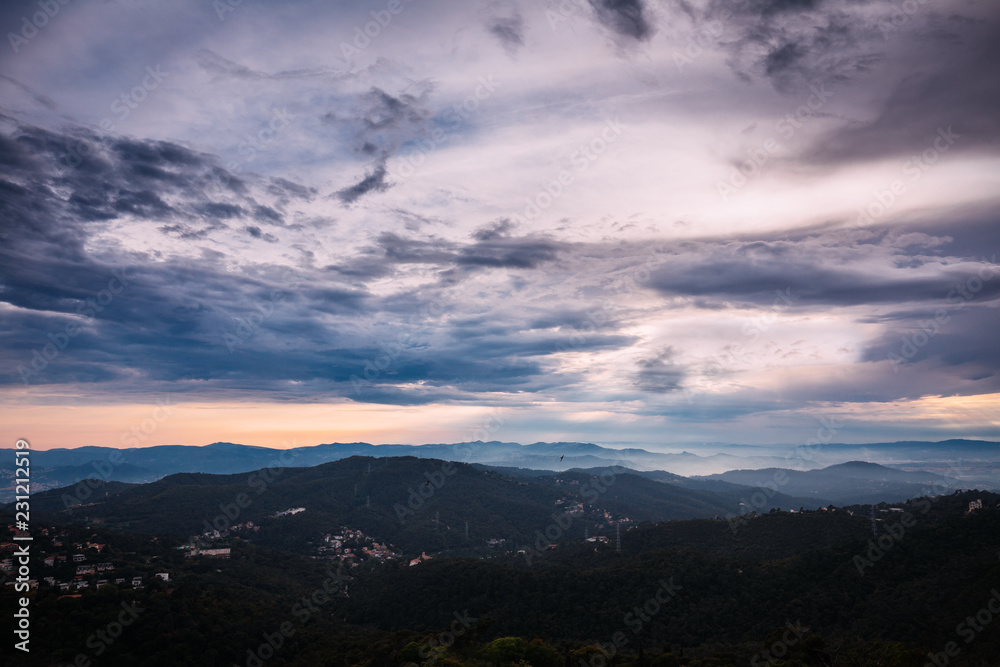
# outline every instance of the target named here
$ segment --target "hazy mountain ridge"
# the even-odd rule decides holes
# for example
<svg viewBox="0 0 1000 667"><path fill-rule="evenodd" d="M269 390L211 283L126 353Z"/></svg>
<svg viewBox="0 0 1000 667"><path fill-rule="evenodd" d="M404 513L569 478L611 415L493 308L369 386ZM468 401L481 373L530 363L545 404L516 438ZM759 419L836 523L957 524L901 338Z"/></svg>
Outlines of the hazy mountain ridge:
<svg viewBox="0 0 1000 667"><path fill-rule="evenodd" d="M32 510L55 521L97 521L110 527L148 533L168 533L184 537L251 521L260 526L263 543L287 548L289 540L300 546L315 542L323 533L348 525L413 552L460 546L503 538L510 546L535 542L535 531L544 530L557 517L572 524L567 533L581 538L586 530L607 530L612 521L634 522L716 517L739 513L741 497L749 497L754 490L744 486L741 492L720 493L663 483L621 468L604 476L586 471L550 472L529 478L511 476L472 465L411 457L352 457L307 468L285 468L227 475L181 472L147 484L102 484L79 500L74 488L45 491L32 497ZM765 507L789 506L796 501L779 493ZM275 514L292 507L305 507L306 512L276 520ZM464 523L469 523L469 539L465 538Z"/></svg>
<svg viewBox="0 0 1000 667"><path fill-rule="evenodd" d="M89 446L77 448L32 451L33 489L40 490L65 486L87 477L126 482L147 482L180 472L229 474L249 472L267 467L308 467L353 456L411 456L482 464L507 469L560 470L621 466L638 471L668 471L679 476L710 478L726 471L769 468L814 469L858 459L907 468L948 472L952 476L983 488L997 488L997 467L1000 463L1000 443L968 440L950 440L937 443L896 442L853 445L835 443L783 449L757 445L714 445L719 451L705 455L690 452L664 453L635 448L616 449L590 443L538 442L525 445L500 441L418 445L353 443L334 443L281 450L222 442L204 446L168 445L125 449ZM0 502L13 499L13 455L0 461ZM897 462L902 452L917 453Z"/></svg>
<svg viewBox="0 0 1000 667"><path fill-rule="evenodd" d="M537 542L538 533L557 523L561 537L580 538L588 531L609 533L613 525L701 518L722 518L780 509L805 509L864 502L896 502L926 494L913 493L918 479L943 495L954 481L937 475L894 470L875 464L849 464L808 472L782 470L732 471L728 479L689 479L661 471L634 471L621 467L557 472L537 471L500 472L490 467L411 457L372 458L355 456L311 467L273 468L237 474L178 473L147 484L97 483L35 493L31 508L38 515L57 522L96 522L116 529L187 536L226 530L251 520L260 530L255 539L266 545L308 553L325 534L348 525L412 553L472 547L501 538L508 549ZM306 508L301 514L278 518L278 513L293 507ZM777 488L757 489L776 479L788 479Z"/></svg>
<svg viewBox="0 0 1000 667"><path fill-rule="evenodd" d="M882 502L893 497L900 500L928 495L941 495L947 492L967 487L959 480L934 473L904 471L868 462L853 461L816 470L804 471L770 468L755 470L735 470L695 479L722 481L756 487L771 486L787 494L816 498L824 498L840 503L861 503Z"/></svg>

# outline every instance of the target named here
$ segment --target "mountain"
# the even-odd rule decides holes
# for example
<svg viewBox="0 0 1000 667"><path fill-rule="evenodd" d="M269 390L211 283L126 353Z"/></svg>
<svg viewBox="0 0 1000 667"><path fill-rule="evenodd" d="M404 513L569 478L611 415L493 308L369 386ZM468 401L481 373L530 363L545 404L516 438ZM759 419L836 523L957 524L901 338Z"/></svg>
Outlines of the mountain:
<svg viewBox="0 0 1000 667"><path fill-rule="evenodd" d="M654 452L635 448L616 449L589 443L566 442L521 444L500 441L417 445L374 445L366 443L336 443L280 450L222 442L204 446L158 446L139 448L86 447L32 451L32 489L37 491L63 486L88 478L128 482L147 482L180 472L227 474L250 472L266 467L308 467L353 456L408 456L482 464L506 470L516 468L554 471L619 466L638 471L667 471L676 475L700 475L703 480L725 471L784 467L811 469L861 458L910 470L943 473L980 488L994 488L1000 475L1000 443L963 440L953 440L940 443L884 443L868 445L836 444L779 448L775 446L711 445L711 454ZM14 499L14 458L11 454L0 459L0 503Z"/></svg>
<svg viewBox="0 0 1000 667"><path fill-rule="evenodd" d="M585 532L610 534L613 522L650 522L740 514L740 502L754 491L748 487L716 492L657 481L623 468L565 472L515 478L489 469L432 459L351 457L309 468L276 468L235 475L180 473L147 484L95 483L80 493L80 486L43 492L32 496L32 512L55 521L97 522L108 527L152 534L195 535L252 521L259 528L254 537L260 544L310 551L325 534L347 525L411 553L430 550L475 548L490 539L503 539L509 548L536 542L539 532L557 523L561 537L582 537ZM762 510L809 501L778 494ZM290 516L276 517L276 513L301 506L306 511Z"/></svg>
<svg viewBox="0 0 1000 667"><path fill-rule="evenodd" d="M891 502L928 495L939 495L964 487L959 480L934 473L904 471L868 462L853 461L816 470L802 471L779 468L767 468L756 470L735 470L695 479L721 481L757 487L772 488L786 494L828 499L839 504Z"/></svg>
<svg viewBox="0 0 1000 667"><path fill-rule="evenodd" d="M253 537L218 541L231 549L231 558L185 557L184 539L111 530L105 525L48 523L36 517L32 552L65 557L53 567L36 562L32 567L58 581L75 580L74 552L112 569L101 577L122 582L65 591L42 579L30 594L32 641L31 654L19 655L9 641L0 646L0 663L31 667L58 664L145 665L363 665L390 667L415 663L473 667L485 665L551 667L609 664L660 667L742 667L762 664L819 667L913 667L944 663L946 645L960 648L960 656L947 664L981 667L1000 664L1000 638L986 628L1000 578L1000 494L965 492L899 504L900 513L879 512L877 540L872 538L868 507L852 506L832 510L758 515L735 527L725 520L700 519L633 525L621 531L621 546L566 537L543 557L530 560L516 552L457 557L435 551L414 566L400 559L348 566L257 543ZM202 475L182 475L143 487L156 490L163 514L190 510L170 488L225 487L230 480ZM294 481L315 487L306 493L337 492L324 472L313 480L304 470ZM461 492L473 503L475 488L492 486L496 474L479 470ZM371 460L357 457L337 464L361 480ZM0 607L16 609L18 595L13 586L0 586ZM10 540L13 514L0 509L0 541ZM548 484L561 490L586 472L554 475ZM508 480L528 496L539 490L522 479ZM411 460L390 460L405 473L422 468ZM111 497L140 489L111 483ZM278 489L277 480L259 499ZM0 571L0 581L16 576Z"/></svg>

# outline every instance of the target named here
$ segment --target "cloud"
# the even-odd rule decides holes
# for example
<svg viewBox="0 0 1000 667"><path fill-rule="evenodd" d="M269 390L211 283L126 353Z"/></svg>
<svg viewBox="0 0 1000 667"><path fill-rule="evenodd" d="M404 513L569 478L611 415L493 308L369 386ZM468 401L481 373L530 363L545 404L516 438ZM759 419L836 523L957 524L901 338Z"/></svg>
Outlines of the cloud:
<svg viewBox="0 0 1000 667"><path fill-rule="evenodd" d="M489 241L500 238L507 237L516 225L509 218L502 218L480 228L473 232L473 238L481 242Z"/></svg>
<svg viewBox="0 0 1000 667"><path fill-rule="evenodd" d="M524 45L524 21L520 14L514 13L513 15L504 17L493 17L487 23L487 29L500 43L507 52L512 55L516 53L518 49Z"/></svg>
<svg viewBox="0 0 1000 667"><path fill-rule="evenodd" d="M424 106L433 86L425 82L410 85L403 93L392 95L377 87L372 87L359 98L356 109L348 116L328 111L322 118L323 123L347 128L356 152L365 156L378 155L371 170L357 183L336 191L332 195L346 205L352 204L362 197L373 192L384 192L393 186L388 179L387 161L405 143L423 136L428 126L431 113Z"/></svg>
<svg viewBox="0 0 1000 667"><path fill-rule="evenodd" d="M676 354L673 348L669 347L658 352L653 358L640 360L638 364L640 368L636 374L636 386L643 391L658 393L668 393L680 390L686 373L682 367L674 363Z"/></svg>
<svg viewBox="0 0 1000 667"><path fill-rule="evenodd" d="M639 41L648 40L653 33L653 28L649 21L643 0L588 0L593 8L599 21L619 35Z"/></svg>
<svg viewBox="0 0 1000 667"><path fill-rule="evenodd" d="M983 78L978 74L1000 59L1000 9L993 8L994 20L967 22L952 20L930 20L931 26L921 48L934 54L920 67L892 85L891 92L872 121L839 127L818 138L814 144L803 151L802 161L813 164L828 164L881 159L892 156L908 157L932 148L941 129L955 137L948 151L996 154L1000 145L1000 83L994 78Z"/></svg>
<svg viewBox="0 0 1000 667"><path fill-rule="evenodd" d="M372 171L364 176L359 182L335 192L334 196L347 205L354 203L363 196L371 192L385 192L392 184L387 180L388 174L386 167L386 161L383 156L376 162Z"/></svg>

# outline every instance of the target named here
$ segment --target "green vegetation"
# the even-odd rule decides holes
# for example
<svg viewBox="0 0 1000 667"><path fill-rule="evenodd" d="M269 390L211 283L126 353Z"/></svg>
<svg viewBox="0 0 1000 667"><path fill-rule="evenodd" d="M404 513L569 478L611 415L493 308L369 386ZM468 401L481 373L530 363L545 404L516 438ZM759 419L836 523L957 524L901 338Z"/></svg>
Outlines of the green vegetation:
<svg viewBox="0 0 1000 667"><path fill-rule="evenodd" d="M260 516L259 532L222 535L207 546L231 548L231 558L185 557L186 529L153 536L154 525L185 527L201 520L207 503L228 503L247 480L187 475L140 487L119 487L91 506L49 516L82 521L60 525L56 521L33 543L32 575L41 582L32 593L32 653L15 654L9 641L0 648L2 664L47 665L74 664L78 655L95 665L361 665L599 667L610 665L769 667L924 666L930 654L946 656L949 665L1000 665L1000 635L981 613L1000 586L1000 495L970 492L875 507L878 537L873 539L870 506L857 506L795 513L771 511L739 520L637 521L673 504L680 513L697 502L711 503L712 494L659 497L623 476L585 507L551 549L530 558L517 552L523 541L487 548L482 539L545 529L556 505L587 500L580 487L594 482L585 472L529 482L463 466L406 522L376 508L375 498L395 498L400 491L375 485L395 474L403 489L414 485L413 470L433 470L427 461L393 460L377 479L364 458L330 465L347 466L344 477L331 479L326 466L283 473L236 520ZM434 557L411 567L407 559L369 559L355 565L315 553L319 533L349 525L380 542L397 540ZM114 569L98 576L127 582L67 591L41 579L73 580L76 563L42 564L45 556L77 553ZM604 514L629 511L636 520L622 530L620 552ZM456 526L462 515L470 516L470 545L435 549L435 541L465 539ZM14 590L0 587L0 609L14 609ZM611 535L608 542L582 540L584 528ZM299 506L306 512L273 519L273 512ZM134 622L113 627L128 609L135 610ZM108 642L98 633L120 631ZM958 654L943 654L951 641ZM974 499L984 506L970 513Z"/></svg>

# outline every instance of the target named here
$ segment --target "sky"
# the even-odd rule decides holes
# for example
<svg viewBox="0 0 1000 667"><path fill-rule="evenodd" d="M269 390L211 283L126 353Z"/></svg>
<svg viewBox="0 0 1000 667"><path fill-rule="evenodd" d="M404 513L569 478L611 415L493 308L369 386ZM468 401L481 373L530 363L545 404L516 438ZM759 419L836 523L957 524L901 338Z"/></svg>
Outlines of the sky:
<svg viewBox="0 0 1000 667"><path fill-rule="evenodd" d="M839 442L1000 438L1000 260L1000 76L1000 4L989 0L552 0L309 2L36 0L3 3L0 19L0 232L0 443L25 437L37 448L234 442L275 447L340 442L582 441L663 450L707 443L807 443L820 431Z"/></svg>

